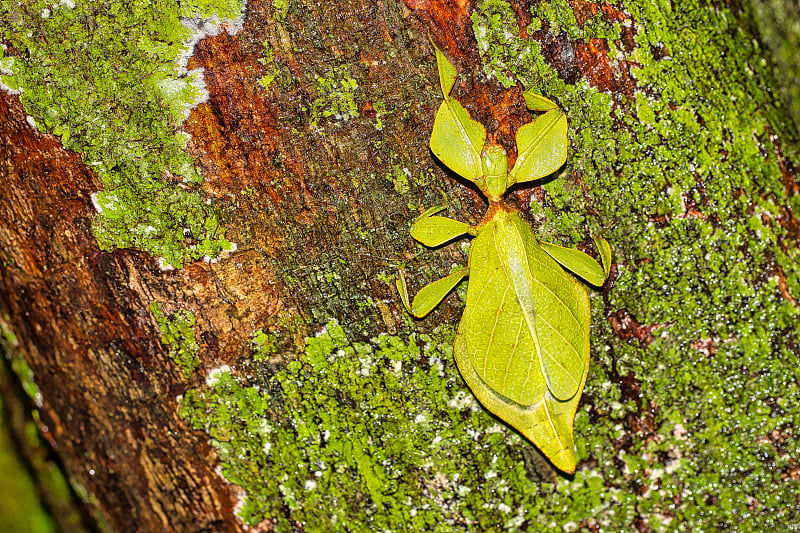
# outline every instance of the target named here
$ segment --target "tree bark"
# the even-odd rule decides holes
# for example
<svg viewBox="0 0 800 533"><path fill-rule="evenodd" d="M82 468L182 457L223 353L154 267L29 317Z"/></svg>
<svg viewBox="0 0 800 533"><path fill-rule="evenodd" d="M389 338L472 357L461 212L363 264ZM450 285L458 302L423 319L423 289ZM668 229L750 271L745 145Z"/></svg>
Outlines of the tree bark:
<svg viewBox="0 0 800 533"><path fill-rule="evenodd" d="M188 258L180 268L168 269L155 256L135 248L101 250L92 229L98 217L92 194L109 187L83 154L67 150L40 115L33 128L19 95L0 90L0 310L7 354L27 361L41 394L38 426L77 483L91 495L111 529L121 531L359 530L375 523L399 531L424 519L454 530L497 528L550 530L572 523L586 530L730 527L756 519L778 528L800 520L797 502L781 501L798 489L797 388L800 229L795 135L769 94L770 75L748 30L749 10L721 4L618 8L606 3L468 2L288 2L249 1L242 31L205 37L197 43L187 68L202 70L209 98L192 109L181 128L191 136L187 149L204 180L197 194L210 201L235 249L210 262ZM451 217L475 224L486 207L480 194L434 161L426 145L441 98L430 37L453 61L461 76L453 94L515 158L515 130L532 119L521 98L524 81L559 101L570 119L570 160L557 176L510 194L542 236L589 251L590 234L601 230L615 250L611 281L593 296L592 368L578 417L579 473L570 479L560 475L530 445L474 404L467 409L446 403L465 391L447 347L453 335L436 326L457 323L462 303L454 295L422 322L407 319L390 277L403 263L415 289L466 259L459 245L423 252L407 235L410 220L446 196ZM259 420L294 434L298 465L359 435L362 426L328 430L315 419L332 406L363 421L370 445L362 455L337 452L344 487L324 488L325 466L284 479L274 442L237 452L232 435L256 431L243 411L254 410L255 396L268 403ZM390 374L371 371L381 390L394 367L381 338L420 346L432 338L437 356L424 349L403 363L402 373L426 372L441 357L448 387L421 386L365 408L353 390L321 392L348 384L332 375L337 352L350 356L354 381L364 352ZM403 434L378 433L401 418L423 426L415 401L443 419L482 429L448 445L463 471L440 462L435 436L392 452ZM317 373L312 351L322 327L339 332L347 338L322 347L330 375ZM231 369L230 427L210 414L220 407L218 377ZM300 362L309 396L295 393L292 362ZM28 61L22 46L6 34L7 55ZM340 437L303 440L306 424ZM349 522L330 523L334 506L346 506ZM267 486L267 503L253 506L256 486ZM180 186L165 170L164 191ZM524 45L539 52L535 58L516 54ZM425 468L408 457L431 456Z"/></svg>

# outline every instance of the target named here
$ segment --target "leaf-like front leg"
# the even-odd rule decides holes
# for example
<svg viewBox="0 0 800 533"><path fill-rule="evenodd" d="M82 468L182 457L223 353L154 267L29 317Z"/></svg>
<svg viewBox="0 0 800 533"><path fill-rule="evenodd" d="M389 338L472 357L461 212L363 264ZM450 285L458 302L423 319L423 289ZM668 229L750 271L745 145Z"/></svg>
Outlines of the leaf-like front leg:
<svg viewBox="0 0 800 533"><path fill-rule="evenodd" d="M567 120L565 114L555 103L540 95L527 91L524 95L528 107L533 110L545 112L533 122L525 125L518 129L516 136L518 155L516 163L509 173L507 187L517 183L536 180L554 172L563 165L566 159L568 143L567 130Z"/></svg>
<svg viewBox="0 0 800 533"><path fill-rule="evenodd" d="M610 272L611 249L609 243L601 237L595 236L594 241L599 250L603 266L590 256L576 249L567 248L544 242L540 242L542 249L563 267L593 285L599 287L603 285L608 277Z"/></svg>
<svg viewBox="0 0 800 533"><path fill-rule="evenodd" d="M484 126L471 118L467 110L457 101L449 97L456 78L456 72L454 67L445 57L439 49L435 47L441 87L444 100L440 107L435 120L430 140L430 148L439 160L460 176L477 184L481 190L485 188L481 163L481 153L485 144L486 134Z"/></svg>
<svg viewBox="0 0 800 533"><path fill-rule="evenodd" d="M559 108L554 102L543 96L535 93L531 89L524 92L523 96L529 109L536 111L541 111L545 112Z"/></svg>

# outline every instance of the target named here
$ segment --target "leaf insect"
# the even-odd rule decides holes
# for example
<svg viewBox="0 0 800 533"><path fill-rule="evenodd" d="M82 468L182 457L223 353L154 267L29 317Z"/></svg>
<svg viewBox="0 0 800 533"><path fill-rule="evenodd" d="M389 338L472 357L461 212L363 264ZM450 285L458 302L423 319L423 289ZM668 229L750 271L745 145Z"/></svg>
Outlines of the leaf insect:
<svg viewBox="0 0 800 533"><path fill-rule="evenodd" d="M573 433L574 418L588 372L590 311L587 289L568 272L594 286L602 286L609 275L611 250L607 241L595 236L603 266L583 252L539 241L517 211L502 200L507 190L516 183L536 180L555 172L567 160L567 121L564 113L553 101L528 91L524 95L528 109L542 113L536 120L517 129L518 159L509 171L506 151L494 143L484 148L487 132L450 94L456 79L456 70L437 47L436 54L440 83L444 99L438 111L429 144L437 158L454 172L476 184L490 202L487 213L477 226L436 215L444 206L429 209L413 223L410 236L428 247L437 247L459 237L473 236L467 267L422 288L411 303L402 269L395 282L406 310L419 319L436 307L464 278L469 277L466 302L454 345L454 356L463 378L482 404L533 442L560 470L572 474L577 466Z"/></svg>

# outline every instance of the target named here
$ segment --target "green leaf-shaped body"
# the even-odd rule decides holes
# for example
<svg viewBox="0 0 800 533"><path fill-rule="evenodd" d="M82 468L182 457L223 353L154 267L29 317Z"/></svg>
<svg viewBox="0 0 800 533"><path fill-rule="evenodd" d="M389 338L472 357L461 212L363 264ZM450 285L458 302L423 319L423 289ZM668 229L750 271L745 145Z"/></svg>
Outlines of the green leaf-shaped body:
<svg viewBox="0 0 800 533"><path fill-rule="evenodd" d="M545 112L534 121L519 128L516 137L518 155L514 166L509 172L506 151L495 143L485 148L486 130L450 95L457 71L437 48L436 52L444 101L440 106L430 139L431 151L449 168L477 185L489 200L489 211L478 228L434 214L443 208L439 207L427 211L413 224L412 237L428 246L438 246L463 235L476 235L470 250L468 271L458 271L421 289L411 303L401 270L396 284L406 310L418 318L427 314L468 275L467 300L454 345L455 358L461 374L479 401L488 409L527 437L560 469L571 474L576 468L573 431L573 422L588 371L590 310L587 289L566 271L572 272L594 285L601 286L610 274L611 248L603 238L595 237L603 265L581 251L539 242L517 212L508 208L502 199L510 185L542 178L560 168L566 160L568 142L566 116L553 101L529 91L524 94L528 108Z"/></svg>
<svg viewBox="0 0 800 533"><path fill-rule="evenodd" d="M454 351L459 370L478 399L492 412L513 426L540 448L558 468L567 472L574 472L576 463L572 424L587 373L589 357L589 301L585 288L568 274L541 247L531 231L518 214L499 210L489 222L481 228L471 247L469 262L470 272L466 306L458 331Z"/></svg>

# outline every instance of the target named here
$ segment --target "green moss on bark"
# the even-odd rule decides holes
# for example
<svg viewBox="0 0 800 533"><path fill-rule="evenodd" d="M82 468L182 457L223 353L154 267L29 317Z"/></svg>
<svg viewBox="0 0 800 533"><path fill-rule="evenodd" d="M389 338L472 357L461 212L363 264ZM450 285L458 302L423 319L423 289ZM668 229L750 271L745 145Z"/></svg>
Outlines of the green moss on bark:
<svg viewBox="0 0 800 533"><path fill-rule="evenodd" d="M773 142L780 142L787 158L797 165L788 119L777 114L768 84L772 77L756 43L745 34L731 12L695 2L676 4L638 3L627 6L636 46L630 54L623 54L624 43L614 40L612 27L594 35L556 23L572 37L608 37L610 65L622 73L620 60L628 60L636 92L631 96L605 93L583 80L573 86L558 79L555 71L543 71L539 58L514 74L527 85L534 85L567 109L574 153L559 177L544 184L545 202L531 205L543 236L571 245L600 230L612 244L620 273L607 297L610 311L623 310L655 335L647 348L620 339L602 318L602 301L595 297L594 355L583 407L576 422L581 458L589 459L603 480L601 491L615 493L632 507L618 506L615 517L604 513L588 520L611 528L632 528L631 517L641 515L652 529L699 528L784 529L798 520L798 507L780 504L792 500L799 484L787 474L798 457L797 441L791 435L800 418L790 406L800 402L796 381L800 319L797 306L781 294L781 282L796 299L800 292L797 245L787 235L785 212L800 209L800 199L786 191ZM525 43L535 52L539 46L510 35L507 47L497 43L500 27L511 27L514 18L500 22L479 12L473 20L492 21L486 34L494 37L493 45L480 44L489 73L525 54ZM625 399L621 386L632 381L640 383L639 403ZM554 10L559 1L534 5L534 18ZM480 8L497 14L501 2L483 2ZM632 428L630 419L653 426Z"/></svg>
<svg viewBox="0 0 800 533"><path fill-rule="evenodd" d="M570 246L599 231L613 243L618 275L604 302L593 294L593 355L585 396L575 421L580 467L574 478L559 477L554 484L532 477L534 448L483 410L466 389L451 359L452 328L434 335L382 336L368 343L352 343L333 322L321 335L308 339L306 350L259 386L245 382L240 371L222 370L205 387L187 392L180 413L198 429L208 431L221 456L225 477L246 489L241 515L249 524L269 520L283 531L295 520L311 531L381 529L572 531L585 527L627 531L643 523L652 531L723 529L783 530L800 519L795 500L799 482L790 474L799 452L792 431L800 422L797 410L798 309L780 293L782 282L793 296L800 294L797 247L788 238L781 214L800 205L784 188L772 142L786 133L770 99L761 54L728 11L691 3L629 6L629 21L608 24L598 16L580 27L564 2L542 2L533 7L534 26L565 33L573 39L607 38L612 69L629 60L633 94L604 92L583 79L570 86L543 60L538 43L518 37L513 12L500 1L484 1L473 18L486 72L508 85L519 81L560 102L570 118L572 156L557 178L544 183L544 201L530 205L540 236ZM654 335L642 343L616 335L603 315L622 311ZM263 335L256 335L254 361L275 360L274 348L259 356ZM620 38L624 25L632 26L635 47L628 53ZM797 154L783 141L786 156L797 165Z"/></svg>
<svg viewBox="0 0 800 533"><path fill-rule="evenodd" d="M149 308L155 319L161 331L161 342L169 347L169 355L181 370L185 378L189 378L194 370L200 363L198 355L199 347L194 336L195 317L189 310L180 309L169 315L165 315L159 302L153 302Z"/></svg>
<svg viewBox="0 0 800 533"><path fill-rule="evenodd" d="M198 193L202 179L185 149L186 137L177 131L188 109L203 97L201 71L186 72L177 62L190 46L192 32L181 18L239 17L242 5L238 2L117 1L100 3L35 1L22 3L3 0L0 4L0 82L18 92L25 108L41 131L59 136L65 148L81 153L87 165L96 173L104 188L93 197L99 213L93 224L93 232L102 249L134 247L162 258L166 264L180 267L185 261L215 256L232 246L224 238L215 210Z"/></svg>

